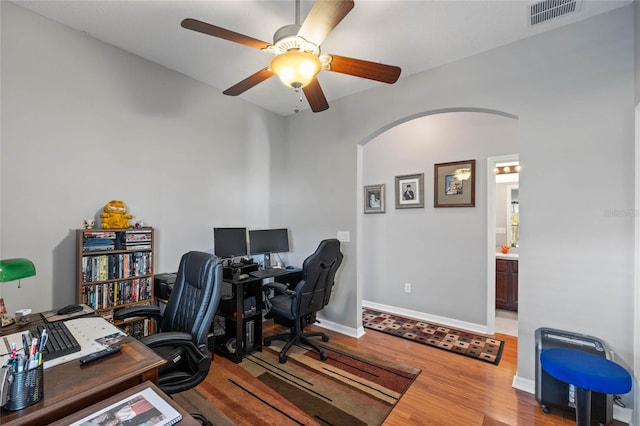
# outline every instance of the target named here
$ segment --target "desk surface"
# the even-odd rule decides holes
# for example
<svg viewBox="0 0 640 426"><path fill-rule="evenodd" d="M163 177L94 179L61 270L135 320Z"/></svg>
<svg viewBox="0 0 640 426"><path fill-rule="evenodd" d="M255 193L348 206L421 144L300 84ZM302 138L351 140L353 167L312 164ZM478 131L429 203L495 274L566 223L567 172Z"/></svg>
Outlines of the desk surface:
<svg viewBox="0 0 640 426"><path fill-rule="evenodd" d="M147 380L157 383L158 369L165 361L136 339L124 344L119 353L83 366L76 360L49 368L44 371L44 397L40 402L21 410L13 412L2 411L0 418L0 425L11 424L45 425L80 410L119 392L123 391ZM2 329L2 334L10 334L35 327L41 321L38 314L32 316L32 321L24 326L13 325Z"/></svg>
<svg viewBox="0 0 640 426"><path fill-rule="evenodd" d="M293 281L287 284L296 284L301 279L302 275L302 268L297 268L291 269L281 268L277 274L268 274L262 277L256 277L248 273L249 277L243 280L239 280L234 277L233 278L228 276L222 279L225 282L236 285L254 282L272 278L276 281L280 282L285 281Z"/></svg>

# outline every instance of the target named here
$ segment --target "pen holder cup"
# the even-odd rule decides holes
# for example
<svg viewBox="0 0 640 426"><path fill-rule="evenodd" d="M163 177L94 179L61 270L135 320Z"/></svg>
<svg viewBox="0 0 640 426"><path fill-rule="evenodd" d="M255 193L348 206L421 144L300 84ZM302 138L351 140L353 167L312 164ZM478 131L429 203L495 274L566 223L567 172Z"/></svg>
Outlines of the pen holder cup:
<svg viewBox="0 0 640 426"><path fill-rule="evenodd" d="M13 380L9 387L9 394L4 409L10 411L14 411L22 409L38 402L43 398L44 376L44 366L42 364L37 367L26 371L13 373Z"/></svg>

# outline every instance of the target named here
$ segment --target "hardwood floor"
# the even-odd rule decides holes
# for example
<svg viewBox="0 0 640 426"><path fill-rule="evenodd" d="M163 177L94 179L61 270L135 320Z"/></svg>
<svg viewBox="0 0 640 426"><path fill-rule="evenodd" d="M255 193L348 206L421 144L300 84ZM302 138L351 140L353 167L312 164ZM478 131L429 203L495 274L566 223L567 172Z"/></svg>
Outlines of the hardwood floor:
<svg viewBox="0 0 640 426"><path fill-rule="evenodd" d="M370 330L360 340L311 325L306 330L318 329L327 333L333 342L367 351L421 369L421 373L384 422L384 426L428 425L485 426L550 426L575 425L575 420L563 417L561 412L545 414L535 400L534 395L511 388L517 365L517 338L497 333L496 338L505 341L505 348L498 366L407 340ZM264 324L263 331L264 335L274 334L282 328L269 321Z"/></svg>

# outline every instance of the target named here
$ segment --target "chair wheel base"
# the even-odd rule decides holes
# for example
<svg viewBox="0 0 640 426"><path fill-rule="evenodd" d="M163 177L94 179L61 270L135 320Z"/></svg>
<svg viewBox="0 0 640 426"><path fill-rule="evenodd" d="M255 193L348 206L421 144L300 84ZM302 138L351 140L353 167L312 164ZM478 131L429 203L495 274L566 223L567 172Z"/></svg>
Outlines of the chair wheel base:
<svg viewBox="0 0 640 426"><path fill-rule="evenodd" d="M282 353L280 353L279 356L279 363L283 364L287 362L288 356Z"/></svg>
<svg viewBox="0 0 640 426"><path fill-rule="evenodd" d="M322 340L323 342L327 342L329 341L329 337L325 335L322 336Z"/></svg>

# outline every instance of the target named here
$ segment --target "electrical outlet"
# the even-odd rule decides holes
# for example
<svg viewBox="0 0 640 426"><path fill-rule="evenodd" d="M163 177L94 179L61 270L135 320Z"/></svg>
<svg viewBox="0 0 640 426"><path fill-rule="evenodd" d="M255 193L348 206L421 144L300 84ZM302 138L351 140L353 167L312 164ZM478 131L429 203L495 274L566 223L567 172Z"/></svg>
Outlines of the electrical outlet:
<svg viewBox="0 0 640 426"><path fill-rule="evenodd" d="M407 293L411 293L412 291L412 287L411 283L405 283L404 286L404 292Z"/></svg>

